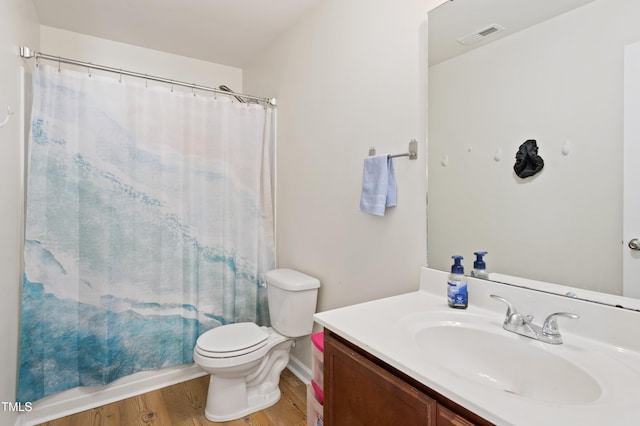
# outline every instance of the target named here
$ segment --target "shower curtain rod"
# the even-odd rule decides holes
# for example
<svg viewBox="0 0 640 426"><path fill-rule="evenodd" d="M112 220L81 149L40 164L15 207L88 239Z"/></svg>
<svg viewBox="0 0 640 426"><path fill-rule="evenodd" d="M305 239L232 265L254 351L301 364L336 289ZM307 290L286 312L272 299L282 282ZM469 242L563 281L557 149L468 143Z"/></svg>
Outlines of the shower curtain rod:
<svg viewBox="0 0 640 426"><path fill-rule="evenodd" d="M249 95L237 93L231 91L190 83L150 75L101 65L50 55L40 52L33 52L27 47L20 47L20 56L26 59L34 58L37 59L42 59L94 69L113 73L121 75L125 75L168 84L186 87L194 89L228 95L265 103L272 106L276 106L276 98L265 98Z"/></svg>

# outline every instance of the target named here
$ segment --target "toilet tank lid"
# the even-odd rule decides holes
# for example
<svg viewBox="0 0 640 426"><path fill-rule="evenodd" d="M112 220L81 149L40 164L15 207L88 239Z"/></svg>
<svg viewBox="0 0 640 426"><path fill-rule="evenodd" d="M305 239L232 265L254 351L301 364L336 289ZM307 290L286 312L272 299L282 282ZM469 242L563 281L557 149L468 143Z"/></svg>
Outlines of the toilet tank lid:
<svg viewBox="0 0 640 426"><path fill-rule="evenodd" d="M320 286L320 281L316 278L310 276L296 270L284 268L268 271L265 275L265 279L268 284L289 291L300 291L319 288Z"/></svg>

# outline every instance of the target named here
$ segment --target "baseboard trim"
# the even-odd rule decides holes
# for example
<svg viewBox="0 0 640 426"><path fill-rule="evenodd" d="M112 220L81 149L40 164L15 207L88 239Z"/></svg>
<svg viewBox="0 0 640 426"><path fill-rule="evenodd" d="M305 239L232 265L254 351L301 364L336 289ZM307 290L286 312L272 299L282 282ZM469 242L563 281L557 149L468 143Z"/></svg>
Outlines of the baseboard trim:
<svg viewBox="0 0 640 426"><path fill-rule="evenodd" d="M15 426L32 426L104 405L175 384L201 377L207 374L195 364L192 364L161 369L141 372L119 379L106 386L88 387L79 387L44 398L34 403L32 411L19 414Z"/></svg>
<svg viewBox="0 0 640 426"><path fill-rule="evenodd" d="M311 369L310 369L303 363L299 359L292 355L291 354L287 368L297 377L304 383L307 385L311 383L312 373Z"/></svg>

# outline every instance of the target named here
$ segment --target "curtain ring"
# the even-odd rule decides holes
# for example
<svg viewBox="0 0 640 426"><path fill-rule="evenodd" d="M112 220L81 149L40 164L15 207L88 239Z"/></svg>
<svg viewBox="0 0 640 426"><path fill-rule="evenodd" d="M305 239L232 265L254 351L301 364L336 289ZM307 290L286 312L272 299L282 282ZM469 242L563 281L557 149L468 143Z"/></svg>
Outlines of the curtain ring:
<svg viewBox="0 0 640 426"><path fill-rule="evenodd" d="M119 78L119 83L122 83L122 69L120 69Z"/></svg>
<svg viewBox="0 0 640 426"><path fill-rule="evenodd" d="M87 66L88 76L89 77L91 78L92 76L91 69L91 63L88 64L90 65L88 68Z"/></svg>
<svg viewBox="0 0 640 426"><path fill-rule="evenodd" d="M195 89L195 83L193 83L192 88L192 93L194 97L196 96Z"/></svg>
<svg viewBox="0 0 640 426"><path fill-rule="evenodd" d="M172 79L170 85L170 89L172 93L174 92L173 81Z"/></svg>
<svg viewBox="0 0 640 426"><path fill-rule="evenodd" d="M58 60L58 72L61 72L61 58L59 55Z"/></svg>
<svg viewBox="0 0 640 426"><path fill-rule="evenodd" d="M145 88L148 88L148 83L147 74L145 74Z"/></svg>
<svg viewBox="0 0 640 426"><path fill-rule="evenodd" d="M35 63L35 67L38 68L39 68L39 56L36 56Z"/></svg>

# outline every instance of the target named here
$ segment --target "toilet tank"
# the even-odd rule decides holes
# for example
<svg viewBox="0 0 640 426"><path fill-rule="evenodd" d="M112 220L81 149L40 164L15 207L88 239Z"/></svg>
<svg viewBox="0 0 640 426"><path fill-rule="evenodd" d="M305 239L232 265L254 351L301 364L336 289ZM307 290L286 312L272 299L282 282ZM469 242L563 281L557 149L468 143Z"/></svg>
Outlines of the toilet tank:
<svg viewBox="0 0 640 426"><path fill-rule="evenodd" d="M290 269L276 269L266 272L265 277L267 287L268 301L271 325L279 333L288 337L298 337L311 334L313 325L313 317L316 307L318 289L321 285L319 280L303 273Z"/></svg>

